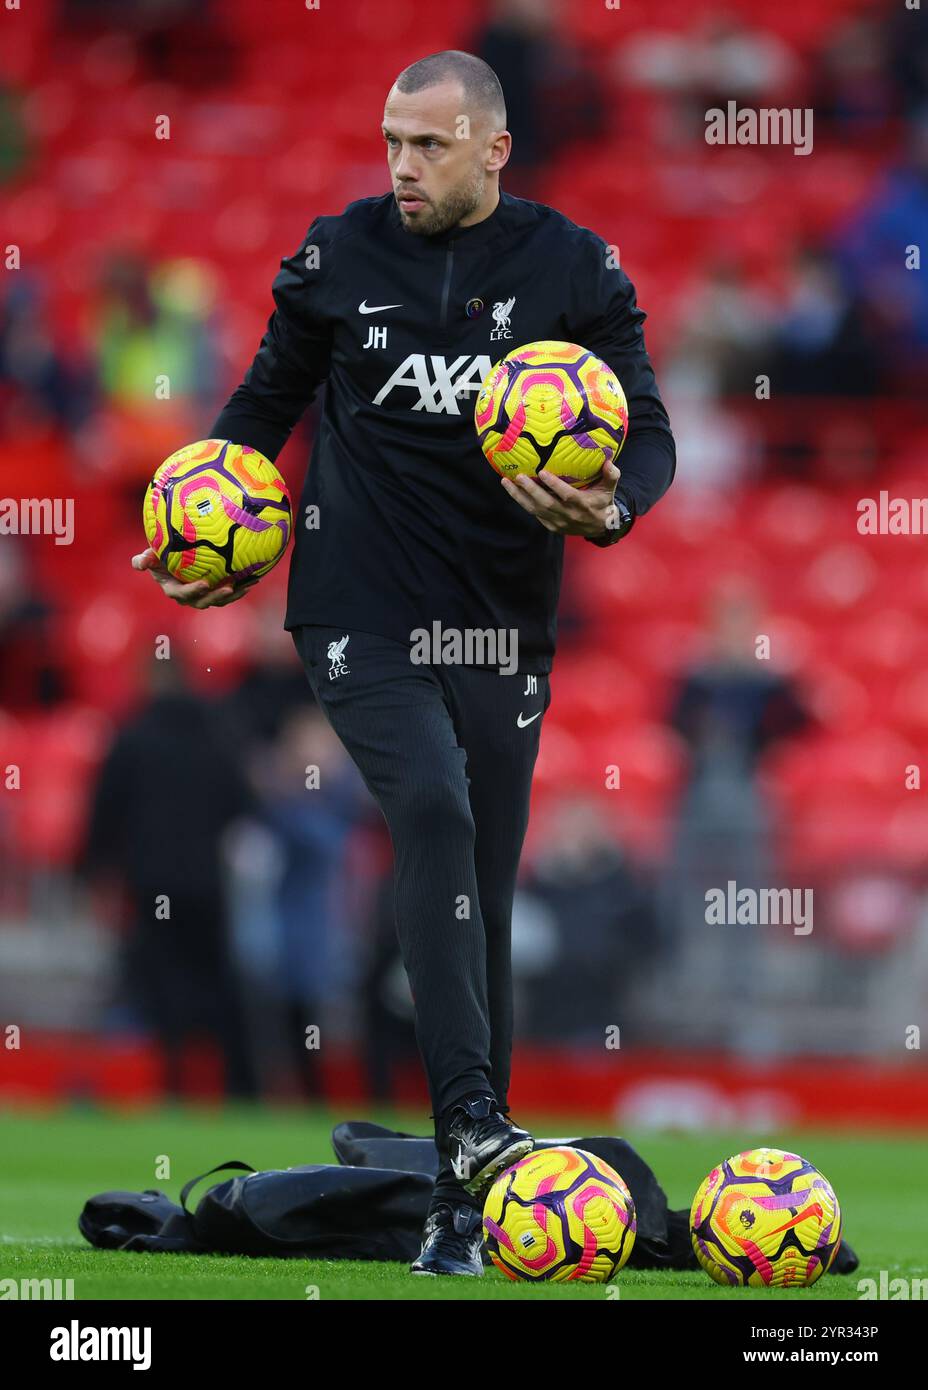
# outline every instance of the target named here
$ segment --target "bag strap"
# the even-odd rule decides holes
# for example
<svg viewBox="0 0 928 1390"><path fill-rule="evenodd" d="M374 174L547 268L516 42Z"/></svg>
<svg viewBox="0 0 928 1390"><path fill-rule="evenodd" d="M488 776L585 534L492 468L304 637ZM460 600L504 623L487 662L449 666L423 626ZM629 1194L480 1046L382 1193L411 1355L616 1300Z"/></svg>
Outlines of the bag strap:
<svg viewBox="0 0 928 1390"><path fill-rule="evenodd" d="M234 1169L253 1173L257 1171L252 1166L240 1161L230 1161L222 1163L202 1174L189 1180L181 1190L180 1199L180 1204L187 1216L191 1216L186 1204L187 1198L194 1186L206 1177L218 1172L228 1169Z"/></svg>

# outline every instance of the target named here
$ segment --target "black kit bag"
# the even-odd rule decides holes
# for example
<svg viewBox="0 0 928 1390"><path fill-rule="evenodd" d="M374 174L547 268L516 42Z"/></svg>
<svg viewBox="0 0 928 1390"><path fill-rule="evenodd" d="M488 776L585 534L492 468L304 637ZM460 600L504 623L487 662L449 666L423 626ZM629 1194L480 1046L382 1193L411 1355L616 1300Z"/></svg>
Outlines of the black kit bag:
<svg viewBox="0 0 928 1390"><path fill-rule="evenodd" d="M223 1253L268 1256L412 1261L418 1253L438 1165L433 1141L364 1124L340 1124L332 1136L339 1165L311 1165L259 1172L239 1161L226 1162L184 1184L179 1207L160 1191L103 1193L87 1201L78 1226L89 1243L111 1249L172 1253ZM644 1162L622 1140L550 1140L537 1140L536 1148L549 1147L569 1142L597 1153L613 1165L623 1162L623 1174L636 1200L638 1231L630 1262L640 1267L689 1267L694 1260L685 1228L677 1233L679 1249L669 1246L667 1200ZM211 1175L234 1168L244 1173L215 1184L205 1192L193 1212L186 1201L195 1186Z"/></svg>
<svg viewBox="0 0 928 1390"><path fill-rule="evenodd" d="M88 1199L78 1218L78 1228L87 1241L97 1248L131 1250L153 1249L163 1251L193 1252L201 1249L194 1240L187 1213L163 1193L153 1188L142 1192L108 1191Z"/></svg>
<svg viewBox="0 0 928 1390"><path fill-rule="evenodd" d="M363 1121L337 1125L331 1137L338 1165L307 1165L259 1172L239 1160L221 1164L184 1184L179 1206L158 1190L104 1193L88 1200L78 1220L79 1230L92 1245L103 1248L163 1253L223 1253L290 1258L345 1259L411 1262L417 1254L439 1164L432 1138L412 1136ZM637 1207L637 1238L628 1263L631 1268L697 1268L689 1239L687 1211L670 1211L663 1191L648 1165L627 1142L613 1136L537 1139L536 1148L570 1145L597 1154L623 1175ZM211 1185L192 1213L186 1203L193 1188L207 1177L228 1170L239 1170L239 1175ZM832 1266L833 1273L849 1273L858 1266L857 1258L844 1242Z"/></svg>
<svg viewBox="0 0 928 1390"><path fill-rule="evenodd" d="M257 1256L409 1261L417 1255L434 1180L420 1174L317 1164L259 1172L241 1161L228 1161L185 1183L179 1207L159 1191L104 1193L90 1199L79 1216L79 1230L91 1244L102 1248L165 1253L224 1253ZM186 1203L193 1188L206 1177L233 1168L243 1173L210 1186L192 1213Z"/></svg>

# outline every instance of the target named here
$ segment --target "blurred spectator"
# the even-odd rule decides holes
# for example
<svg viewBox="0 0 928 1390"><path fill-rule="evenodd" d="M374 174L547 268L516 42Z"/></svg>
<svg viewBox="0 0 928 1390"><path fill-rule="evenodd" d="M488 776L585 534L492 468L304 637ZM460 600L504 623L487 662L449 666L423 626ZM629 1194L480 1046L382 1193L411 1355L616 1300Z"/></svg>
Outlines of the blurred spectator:
<svg viewBox="0 0 928 1390"><path fill-rule="evenodd" d="M141 258L129 250L110 254L101 273L95 337L102 385L112 401L126 405L151 406L156 400L156 388L165 377L170 387L170 399L185 397L208 403L218 394L218 352L211 318L216 295L215 271L204 263L195 261L165 262L150 270Z"/></svg>
<svg viewBox="0 0 928 1390"><path fill-rule="evenodd" d="M729 491L752 470L756 455L751 442L761 423L756 417L738 418L724 403L734 396L754 398L757 374L770 370L771 345L775 321L775 302L766 292L750 283L739 261L713 261L682 297L676 311L677 333L661 379L681 457L686 459L686 468L679 470L675 485L682 490Z"/></svg>
<svg viewBox="0 0 928 1390"><path fill-rule="evenodd" d="M721 11L711 15L703 24L701 34L686 36L688 60L683 84L700 95L700 104L706 107L723 106L730 98L747 103L782 94L797 71L796 57L784 40L771 32L746 24L741 14Z"/></svg>
<svg viewBox="0 0 928 1390"><path fill-rule="evenodd" d="M0 310L0 398L9 397L2 405L6 429L12 433L21 422L31 433L45 421L74 433L89 417L95 404L96 389L92 367L82 345L72 345L68 355L57 345L49 313L46 283L24 272L8 277L9 288Z"/></svg>
<svg viewBox="0 0 928 1390"><path fill-rule="evenodd" d="M928 283L924 270L907 266L908 248L916 245L925 256L924 229L928 224L928 103L924 104L913 118L907 132L904 159L876 182L866 203L836 238L836 252L850 291L861 296L872 319L871 340L879 345L880 361L885 364L883 384L896 391L907 377L920 389L924 385L928 339Z"/></svg>
<svg viewBox="0 0 928 1390"><path fill-rule="evenodd" d="M267 746L277 739L284 721L294 712L314 705L314 699L290 635L281 624L280 593L273 591L266 600L260 588L249 598L252 641L249 645L250 665L237 687L226 698L223 712L230 725L230 736L241 748L252 750L255 757L263 757Z"/></svg>
<svg viewBox="0 0 928 1390"><path fill-rule="evenodd" d="M678 381L662 388L671 417L679 456L685 459L686 468L678 473L674 486L680 499L686 494L725 494L748 481L757 468L760 455L759 440L759 422L755 419L748 420L719 404L688 394Z"/></svg>
<svg viewBox="0 0 928 1390"><path fill-rule="evenodd" d="M928 83L928 27L919 6L904 5L897 7L890 7L882 14L887 33L893 86L905 115L915 117L924 106Z"/></svg>
<svg viewBox="0 0 928 1390"><path fill-rule="evenodd" d="M349 837L364 810L363 783L326 719L308 699L284 715L277 738L254 764L260 799L256 819L271 833L276 847L274 874L259 921L252 922L252 930L264 928L273 941L277 967L277 1001L283 1003L287 1043L306 1097L321 1095L318 1048L307 1048L307 1026L321 1026L353 975L345 929L350 895L344 867Z"/></svg>
<svg viewBox="0 0 928 1390"><path fill-rule="evenodd" d="M835 127L834 134L843 140L859 140L885 132L896 102L887 63L887 42L884 30L873 18L855 15L839 23L823 49L816 69L811 104L815 112L815 118Z"/></svg>
<svg viewBox="0 0 928 1390"><path fill-rule="evenodd" d="M364 960L360 985L362 1035L360 1039L368 1088L372 1099L384 1104L396 1101L395 1086L397 1068L405 1064L420 1064L416 1037L413 999L399 948L396 923L392 849L386 825L378 813L366 828L366 845L377 876L377 884L368 916Z"/></svg>
<svg viewBox="0 0 928 1390"><path fill-rule="evenodd" d="M775 34L746 25L740 15L716 12L690 33L654 28L641 30L615 49L614 64L617 75L625 83L667 93L674 103L663 133L672 145L684 138L703 140L706 110L716 107L724 108L729 100L751 105L784 98L798 72L797 58L784 41Z"/></svg>
<svg viewBox="0 0 928 1390"><path fill-rule="evenodd" d="M33 156L33 151L22 114L20 99L12 88L0 79L0 186L14 183L18 176L27 170Z"/></svg>
<svg viewBox="0 0 928 1390"><path fill-rule="evenodd" d="M85 31L101 30L108 38L115 27L128 32L137 41L140 56L148 74L154 79L179 84L196 83L199 89L234 81L239 67L239 49L226 32L221 7L215 0L135 0L128 6L125 0L62 0L63 16L68 27Z"/></svg>
<svg viewBox="0 0 928 1390"><path fill-rule="evenodd" d="M527 903L541 904L547 910L554 934L550 964L541 974L530 971L521 983L521 997L525 1015L519 1034L543 1042L566 1041L602 1045L606 1025L627 1022L626 1007L633 998L640 978L658 949L656 907L652 891L628 859L598 798L579 795L562 799L544 838L544 850L535 857L519 896L521 902L513 924L513 968L519 972L519 929Z"/></svg>
<svg viewBox="0 0 928 1390"><path fill-rule="evenodd" d="M0 548L0 708L13 712L27 712L36 707L52 705L60 701L66 693L67 679L57 644L49 637L56 608L32 587L27 567L25 542L4 536Z"/></svg>
<svg viewBox="0 0 928 1390"><path fill-rule="evenodd" d="M761 755L778 741L800 732L810 720L790 679L755 656L757 637L764 630L759 598L750 580L740 576L723 581L713 595L708 622L710 650L706 661L681 680L670 714L670 724L682 735L690 751L689 773L680 806L668 880L670 931L677 931L704 919L705 891L735 879L740 887L763 887L768 879L771 830L767 808L757 787L756 772Z"/></svg>
<svg viewBox="0 0 928 1390"><path fill-rule="evenodd" d="M165 1050L167 1091L175 1096L183 1095L183 1044L189 1037L204 1033L216 1042L224 1058L226 1093L237 1098L256 1098L257 1087L227 935L226 875L221 852L222 833L253 804L226 743L218 736L212 707L188 691L179 657L150 663L150 699L142 711L122 728L101 767L93 799L83 863L86 874L108 871L122 878L133 912L122 960L125 994ZM156 916L159 902L169 902L169 917Z"/></svg>
<svg viewBox="0 0 928 1390"><path fill-rule="evenodd" d="M769 668L769 662L756 658L756 641L764 626L759 597L750 580L739 576L721 582L713 595L709 617L710 653L705 663L681 679L670 718L671 725L682 735L690 750L690 785L721 761L752 776L763 753L776 741L801 731L808 718L789 678Z"/></svg>
<svg viewBox="0 0 928 1390"><path fill-rule="evenodd" d="M806 247L797 253L791 266L781 314L775 330L770 374L773 394L792 396L861 397L877 395L883 384L882 369L886 344L876 341L862 311L858 286L845 287L833 259L824 252Z"/></svg>
<svg viewBox="0 0 928 1390"><path fill-rule="evenodd" d="M475 36L470 49L488 63L499 79L506 98L508 128L513 138L512 154L502 176L507 192L530 199L537 196L536 180L539 170L575 141L596 138L603 131L606 116L598 77L571 42L568 28L558 24L558 0L496 0L488 25Z"/></svg>
<svg viewBox="0 0 928 1390"><path fill-rule="evenodd" d="M749 282L740 264L733 260L713 262L683 297L677 309L679 328L668 364L661 378L669 391L704 400L745 393L754 394L756 374L770 366L765 357L774 331L775 305L771 296Z"/></svg>

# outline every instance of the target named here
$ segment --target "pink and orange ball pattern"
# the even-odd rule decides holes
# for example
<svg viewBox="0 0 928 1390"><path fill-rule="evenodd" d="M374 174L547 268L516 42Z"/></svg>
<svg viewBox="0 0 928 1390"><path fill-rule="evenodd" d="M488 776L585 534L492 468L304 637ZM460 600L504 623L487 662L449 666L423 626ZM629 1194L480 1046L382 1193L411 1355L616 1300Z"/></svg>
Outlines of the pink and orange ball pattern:
<svg viewBox="0 0 928 1390"><path fill-rule="evenodd" d="M223 440L202 440L179 449L161 464L147 490L143 506L143 524L148 541L170 573L181 582L209 581L211 588L230 578L238 580L263 575L279 561L286 549L292 529L291 503L286 483L274 463L250 447Z"/></svg>
<svg viewBox="0 0 928 1390"><path fill-rule="evenodd" d="M543 340L515 349L493 367L483 384L475 406L475 423L480 444L488 461L502 476L534 475L544 468L581 490L593 484L607 462L616 462L628 432L628 405L621 385L611 367L580 345L554 340Z"/></svg>
<svg viewBox="0 0 928 1390"><path fill-rule="evenodd" d="M690 1213L691 1240L699 1265L720 1285L787 1288L808 1286L816 1282L832 1263L841 1241L841 1212L835 1192L823 1175L799 1155L771 1148L759 1148L734 1155L713 1169L697 1190Z"/></svg>
<svg viewBox="0 0 928 1390"><path fill-rule="evenodd" d="M632 1196L619 1174L597 1155L567 1146L536 1150L501 1174L486 1197L483 1220L486 1245L494 1265L511 1280L606 1282L627 1262L635 1242L636 1218Z"/></svg>

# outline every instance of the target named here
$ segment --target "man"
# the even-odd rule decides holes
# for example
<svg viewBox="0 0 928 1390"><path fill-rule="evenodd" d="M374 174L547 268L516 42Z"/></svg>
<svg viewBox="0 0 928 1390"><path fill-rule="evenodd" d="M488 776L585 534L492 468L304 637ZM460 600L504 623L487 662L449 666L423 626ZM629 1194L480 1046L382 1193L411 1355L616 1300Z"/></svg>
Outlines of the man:
<svg viewBox="0 0 928 1390"><path fill-rule="evenodd" d="M673 439L645 348L633 287L601 239L545 206L500 193L499 177L511 150L502 90L491 68L471 54L448 50L415 63L401 74L388 95L382 123L393 192L352 203L341 216L319 217L274 282L276 309L253 365L212 428L212 436L249 444L273 460L323 379L329 384L297 521L286 620L319 703L356 763L385 816L394 846L396 927L415 1005L417 1037L430 1087L440 1168L416 1273L481 1274L481 1202L494 1176L533 1148L533 1137L508 1119L512 1021L510 915L542 718L547 707L565 534L606 546L621 538L670 485L675 464ZM480 453L473 420L475 398L492 363L520 344L546 338L578 342L605 359L624 384L632 422L621 473L609 464L595 485L578 492L552 475L500 480ZM435 630L448 635L496 634L518 646L516 676L489 653L478 665L417 660L417 643ZM132 562L150 570L169 596L198 608L236 601L249 586L177 584L147 551Z"/></svg>
<svg viewBox="0 0 928 1390"><path fill-rule="evenodd" d="M119 950L123 990L161 1046L166 1090L173 1100L184 1096L184 1044L190 1037L211 1036L224 1058L226 1095L239 1100L258 1100L260 1086L231 947L222 850L222 839L234 821L254 813L254 800L235 759L229 759L211 707L188 686L185 660L175 651L172 661L152 659L147 668L148 700L119 731L101 765L91 803L82 864L86 876L109 871L122 882L131 913ZM179 815L176 780L163 774L167 767L183 771L184 786L196 788L195 814ZM156 909L167 901L167 917Z"/></svg>

